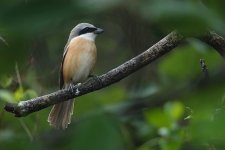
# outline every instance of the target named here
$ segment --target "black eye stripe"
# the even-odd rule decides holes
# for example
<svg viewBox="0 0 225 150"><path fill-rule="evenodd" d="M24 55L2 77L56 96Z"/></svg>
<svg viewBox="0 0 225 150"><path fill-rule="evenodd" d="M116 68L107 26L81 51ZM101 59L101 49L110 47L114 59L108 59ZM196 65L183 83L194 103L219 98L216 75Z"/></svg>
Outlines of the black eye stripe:
<svg viewBox="0 0 225 150"><path fill-rule="evenodd" d="M98 29L94 27L87 27L83 29L79 32L79 36L80 35L87 33L90 33Z"/></svg>

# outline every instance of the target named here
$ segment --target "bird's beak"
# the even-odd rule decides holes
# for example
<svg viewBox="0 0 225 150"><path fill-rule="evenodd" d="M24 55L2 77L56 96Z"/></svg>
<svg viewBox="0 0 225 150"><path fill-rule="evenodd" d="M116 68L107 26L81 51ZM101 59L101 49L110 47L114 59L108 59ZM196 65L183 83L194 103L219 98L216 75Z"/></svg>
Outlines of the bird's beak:
<svg viewBox="0 0 225 150"><path fill-rule="evenodd" d="M104 32L104 30L100 28L96 28L98 29L93 32L96 34L100 34Z"/></svg>

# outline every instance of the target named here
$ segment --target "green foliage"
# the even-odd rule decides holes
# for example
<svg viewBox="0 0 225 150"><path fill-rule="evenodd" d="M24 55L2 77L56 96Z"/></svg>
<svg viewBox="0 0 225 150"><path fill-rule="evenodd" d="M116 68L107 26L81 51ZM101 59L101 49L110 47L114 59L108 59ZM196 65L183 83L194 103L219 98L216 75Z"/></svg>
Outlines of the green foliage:
<svg viewBox="0 0 225 150"><path fill-rule="evenodd" d="M15 1L1 0L0 5L0 124L0 149L22 149L26 150L30 149L57 150L65 149L88 150L148 150L225 149L224 141L225 136L223 131L225 114L224 105L224 61L217 52L198 40L188 39L171 52L145 68L132 75L123 81L104 89L76 98L75 108L72 122L66 131L54 130L48 125L47 118L50 107L20 119L16 118L3 110L4 104L8 102L15 103L52 92L58 89L58 73L64 46L71 29L79 22L90 22L105 29L105 34L96 39L98 54L97 66L94 74L101 74L122 63L146 49L156 42L172 30L176 29L188 36L194 34L199 35L205 32L205 29L215 30L221 35L225 35L225 12L224 8L225 2L221 0L172 0L168 1L162 0L153 0L127 1L111 0L107 1L99 0L76 0L64 1L58 0L52 1L36 0ZM204 75L199 64L199 59L204 59L208 68L210 79L203 82Z"/></svg>
<svg viewBox="0 0 225 150"><path fill-rule="evenodd" d="M149 124L151 124L157 127L169 127L170 125L170 121L166 114L161 110L158 108L159 109L155 108L157 109L150 110L150 112L146 112L146 119L148 120Z"/></svg>
<svg viewBox="0 0 225 150"><path fill-rule="evenodd" d="M19 87L14 93L7 90L0 90L0 100L2 100L6 102L15 103L16 103L22 100L30 99L36 97L37 97L37 93L33 90L29 89L25 91L24 91L22 87Z"/></svg>
<svg viewBox="0 0 225 150"><path fill-rule="evenodd" d="M103 89L104 93L100 92L102 91L98 92L98 91L91 94L86 95L82 97L82 99L83 100L79 100L80 98L76 98L77 102L76 103L75 115L76 113L78 116L82 114L82 113L86 113L94 110L97 109L109 106L123 101L126 97L125 89L122 87L116 86L109 89Z"/></svg>
<svg viewBox="0 0 225 150"><path fill-rule="evenodd" d="M164 59L159 63L159 67L158 67L160 74L164 77L169 77L170 80L174 81L188 79L192 79L197 76L199 76L202 72L201 73L200 63L200 59L205 59L207 63L208 68L214 68L219 65L223 63L224 60L213 50L208 48L202 43L198 41L192 40L190 40L190 45L185 46L176 48L174 52L170 54Z"/></svg>
<svg viewBox="0 0 225 150"><path fill-rule="evenodd" d="M218 14L211 10L206 8L201 2L197 1L192 1L188 0L182 1L174 1L176 0L168 1L160 0L156 0L147 5L143 6L145 8L143 12L144 16L150 18L156 22L159 25L164 28L172 30L174 29L178 29L180 31L189 35L194 34L192 33L198 34L202 32L204 33L206 29L211 28L220 32L224 34L223 25L224 27L224 21L220 17Z"/></svg>
<svg viewBox="0 0 225 150"><path fill-rule="evenodd" d="M0 85L4 88L8 87L12 82L13 78L9 76L4 75L0 77Z"/></svg>
<svg viewBox="0 0 225 150"><path fill-rule="evenodd" d="M123 142L123 138L117 125L118 123L119 122L108 115L100 114L95 114L91 116L86 118L79 124L74 132L73 138L72 136L70 140L75 142L71 142L71 148L78 149L88 150L91 149L96 150L100 149L109 150L116 150L114 149L120 150L125 148ZM90 139L87 145L87 138ZM104 139L104 142L102 142L102 139Z"/></svg>
<svg viewBox="0 0 225 150"><path fill-rule="evenodd" d="M14 98L13 97L13 93L9 92L11 91L5 90L0 90L0 100L4 100L3 101L11 103L15 101L13 100Z"/></svg>
<svg viewBox="0 0 225 150"><path fill-rule="evenodd" d="M168 102L165 106L165 113L169 116L170 120L176 121L180 119L183 115L184 111L184 107L183 104L178 101L177 102L169 103Z"/></svg>
<svg viewBox="0 0 225 150"><path fill-rule="evenodd" d="M160 137L159 138L155 144L147 144L152 142L150 141L149 141L143 145L142 145L140 149L152 149L158 145L162 150L176 150L180 149L181 146L184 139L184 131L183 127L179 125L179 121L182 120L185 111L184 106L181 102L177 101L173 101L175 102L170 102L165 104L163 109L157 108L146 111L145 114L146 120L147 120L150 127L153 126L155 127Z"/></svg>

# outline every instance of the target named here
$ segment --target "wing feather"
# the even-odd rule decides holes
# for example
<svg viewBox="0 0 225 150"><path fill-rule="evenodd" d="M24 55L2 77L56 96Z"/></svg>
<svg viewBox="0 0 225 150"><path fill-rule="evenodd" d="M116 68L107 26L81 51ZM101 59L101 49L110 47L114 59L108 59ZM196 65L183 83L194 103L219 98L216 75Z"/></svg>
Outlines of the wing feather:
<svg viewBox="0 0 225 150"><path fill-rule="evenodd" d="M67 43L64 49L63 57L61 63L60 69L59 80L59 85L60 89L62 89L64 85L63 69L63 65L65 58L66 55L68 51L68 43Z"/></svg>

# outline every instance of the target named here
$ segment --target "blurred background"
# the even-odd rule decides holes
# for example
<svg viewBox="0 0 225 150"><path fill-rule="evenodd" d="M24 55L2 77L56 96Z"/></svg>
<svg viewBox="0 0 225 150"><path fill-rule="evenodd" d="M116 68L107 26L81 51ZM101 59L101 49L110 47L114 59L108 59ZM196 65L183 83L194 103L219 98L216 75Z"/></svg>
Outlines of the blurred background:
<svg viewBox="0 0 225 150"><path fill-rule="evenodd" d="M22 118L16 118L3 110L5 102L17 102L50 93L59 89L58 82L59 68L62 57L63 49L71 29L77 24L83 22L91 23L105 30L104 34L100 35L96 40L98 51L98 59L94 74L99 75L108 71L140 53L153 45L173 30L177 29L187 36L204 33L206 29L213 30L225 37L225 1L221 0L124 0L65 0L19 0L15 1L1 0L0 5L0 140L0 150L18 149L29 150L50 149L59 150L63 149L90 150L206 150L218 150L225 149L225 134L224 130L225 124L225 60L213 49L195 38L189 38L168 54L119 82L106 88L80 97L76 99L72 124L64 131L52 129L47 123L47 119L50 107ZM198 62L203 58L208 68L209 78L205 77Z"/></svg>

